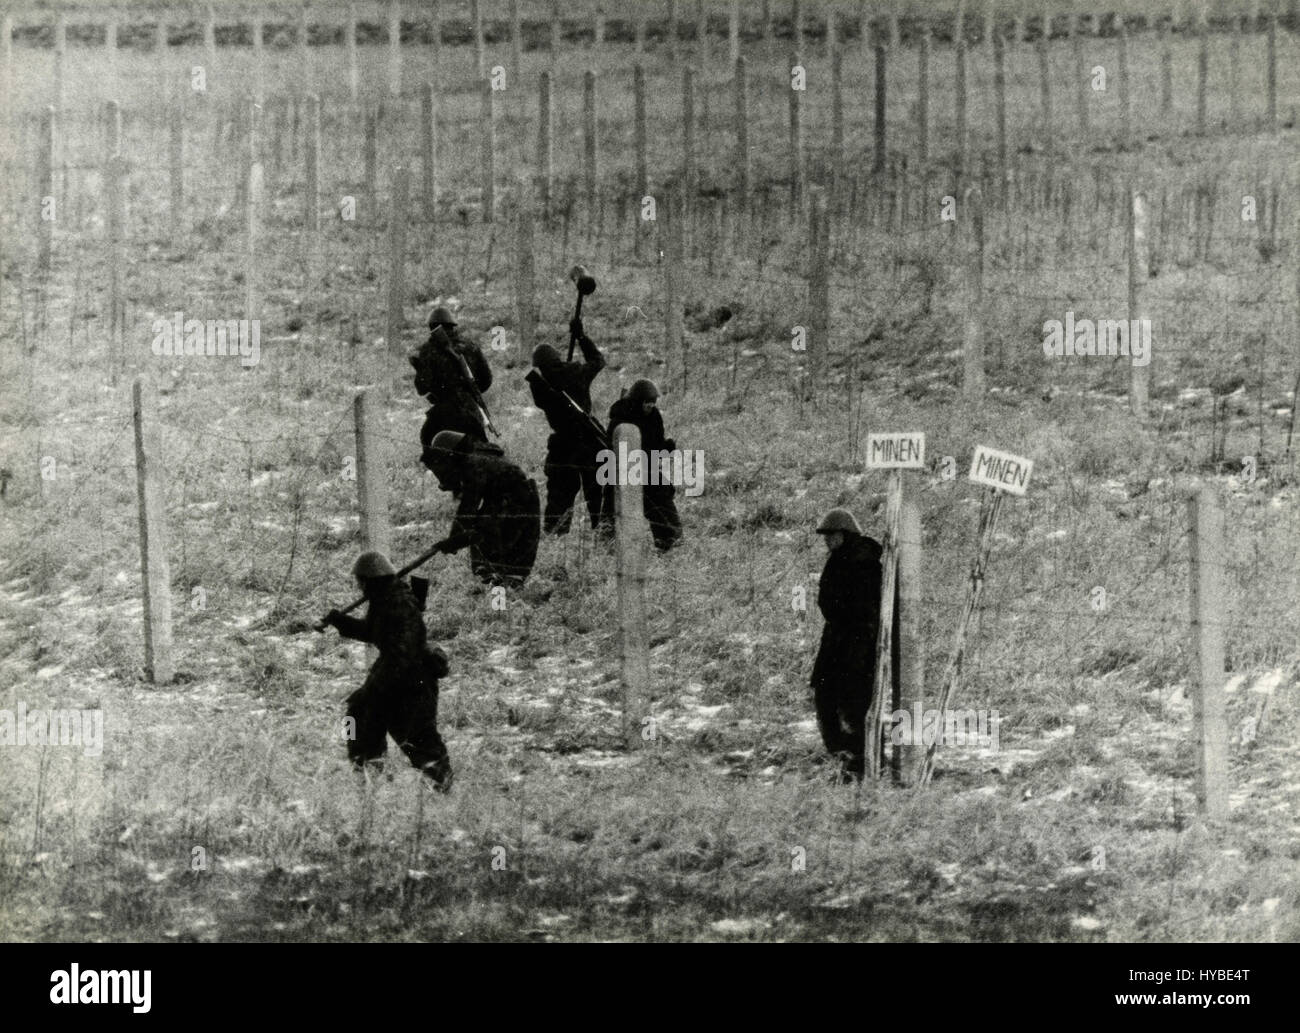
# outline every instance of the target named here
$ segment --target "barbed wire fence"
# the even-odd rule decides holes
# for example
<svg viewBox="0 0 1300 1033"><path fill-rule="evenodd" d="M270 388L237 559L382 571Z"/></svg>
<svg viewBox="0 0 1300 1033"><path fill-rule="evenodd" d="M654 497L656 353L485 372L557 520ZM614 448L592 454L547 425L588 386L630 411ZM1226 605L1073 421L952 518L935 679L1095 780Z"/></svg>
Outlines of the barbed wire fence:
<svg viewBox="0 0 1300 1033"><path fill-rule="evenodd" d="M300 582L311 584L343 531L327 520L302 522L309 476L338 480L320 467L353 452L342 427L348 413L295 405L293 429L253 435L259 378L274 376L278 420L290 414L288 402L310 402L322 384L378 382L387 396L396 395L406 344L387 339L385 257L399 220L416 228L401 256L410 283L448 283L514 333L504 359L522 364L530 347L513 315L520 301L499 287L521 263L512 226L522 210L549 230L531 256L553 289L537 292L538 325L560 323L567 306L554 288L572 253L597 256L610 277L643 284L650 309L666 312L664 361L684 386L728 377L735 389L740 352L719 326L715 342L733 346L687 368L684 334L673 340L670 274L680 285L709 285L678 300L690 316L711 299L768 292L829 330L808 349L832 369L864 343L842 314L843 298L879 322L909 304L928 312L938 295L968 289L964 186L975 186L992 202L984 210L979 340L995 387L1016 386L1018 362L1003 342L1028 338L1037 347L1044 318L1060 318L1063 301L1118 319L1128 313L1128 229L1137 166L1060 175L1048 158L1005 162L981 152L973 173L940 166L910 172L902 160L888 160L883 176L841 174L870 150L849 132L842 163L834 149L809 148L803 174L758 163L747 195L706 170L726 167L726 84L697 81L699 151L658 142L665 172L638 184L656 163L642 140L618 132L623 109L612 109L599 120L596 170L576 162L544 184L546 205L527 210L514 183L487 222L462 191L434 199L434 205L398 206L396 166L419 170L428 149L415 129L428 112L422 92L376 103L321 96L322 135L332 143L317 165L321 203L312 216L303 99L266 97L251 131L241 107L200 102L181 117L183 207L174 212L149 204L150 197L174 197L175 168L152 159L163 136L173 140L177 114L122 108L117 144L113 114L63 112L20 119L19 177L40 187L48 181L62 215L51 222L48 274L43 272L42 232L22 235L21 278L0 300L7 319L17 318L30 387L36 470L49 455L77 471L71 491L49 498L65 514L94 501L100 528L100 591L105 592L104 499L134 466L120 454L129 418L90 380L80 388L86 420L45 413L39 367L67 312L65 363L98 352L109 380L148 371L142 325L197 293L185 283L201 277L204 312L244 312L251 279L263 312L295 313L264 341L268 359L260 369L210 371L237 414L212 413L201 431L164 415L169 511L212 502L190 503L191 471L244 475L240 520L246 587L275 593L277 605L289 586L300 537L308 541ZM1266 406L1297 364L1285 346L1295 306L1292 172L1281 159L1263 167L1252 158L1147 189L1156 275L1145 285L1151 317L1159 326L1158 366L1183 390L1205 386L1215 402L1208 461L1214 469L1237 461L1217 440L1219 403L1236 395L1243 404L1254 390L1253 423L1237 419L1236 440L1255 439L1250 455L1292 465L1289 446L1279 460L1284 405ZM1187 623L1174 585L1191 577L1183 549L1189 530L1170 492L1145 489L1128 520L1142 524L1156 556L1116 588L1100 612L1090 606L1091 569L1076 552L1076 567L1046 577L1028 550L999 553L970 680L994 693L998 678L1023 670L1017 632L1029 622L1049 620L1062 637L1058 655L1032 658L1044 677L1077 684L1083 672L1124 658L1088 655L1100 635L1121 622L1176 658ZM1268 664L1280 659L1272 633L1294 613L1294 585L1281 581L1275 602L1254 591L1261 539L1294 558L1275 528L1259 522L1254 558L1232 549L1225 566L1238 654L1232 664ZM755 76L745 102L750 147L780 133L790 91L777 76ZM829 212L829 312L810 313L811 270L807 200L823 190ZM533 168L530 140L540 132L526 111L505 109L489 152L502 169ZM672 230L642 218L644 187L671 205L682 196L680 252L671 275ZM470 150L464 142L485 134L482 117L438 121L438 154ZM259 494L267 455L298 455L302 472L287 491ZM82 459L58 434L113 429L104 450ZM1245 481L1229 506L1234 518L1260 520L1261 487ZM1032 501L1012 518L1024 536L1074 515L1037 511ZM678 607L691 578L667 574L652 582L666 610ZM290 533L288 572L258 570L268 542ZM960 606L946 595L923 596L933 636ZM723 577L723 591L763 581L752 553ZM760 341L761 363L789 354L790 321ZM32 225L32 196L11 187L9 226ZM429 257L422 235L454 240L460 267ZM400 289L401 316L444 292ZM555 139L573 138L586 121L557 111ZM123 311L118 336L87 312ZM1175 433L1194 433L1203 420L1171 415ZM382 431L390 450L412 451L411 438ZM1101 389L1121 398L1126 386L1109 370ZM1256 205L1255 219L1242 220L1243 181ZM119 301L103 304L119 259ZM320 216L355 201L355 218ZM1217 326L1226 303L1243 323ZM937 214L945 196L953 198L956 220ZM851 366L845 393L862 404ZM184 532L179 581L189 580ZM926 523L943 520L943 507L925 511ZM196 240L200 272L185 258ZM1218 293L1207 296L1203 276L1211 273Z"/></svg>

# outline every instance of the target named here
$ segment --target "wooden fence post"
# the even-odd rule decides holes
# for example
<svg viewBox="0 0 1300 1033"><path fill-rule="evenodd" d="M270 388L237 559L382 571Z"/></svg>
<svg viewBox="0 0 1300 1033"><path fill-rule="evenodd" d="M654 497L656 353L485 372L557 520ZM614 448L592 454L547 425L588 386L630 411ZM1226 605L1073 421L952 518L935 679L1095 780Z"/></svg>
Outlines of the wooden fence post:
<svg viewBox="0 0 1300 1033"><path fill-rule="evenodd" d="M40 275L45 276L49 274L51 267L54 222L64 214L60 210L61 202L55 197L54 176L58 114L54 105L48 105L42 116L37 168L37 182L39 194L39 203L35 212L37 251L37 269ZM43 216L47 198L52 199L54 218L47 219Z"/></svg>
<svg viewBox="0 0 1300 1033"><path fill-rule="evenodd" d="M442 36L441 14L439 0L428 0L428 11L427 16L430 28L430 80L437 86L437 75L441 62Z"/></svg>
<svg viewBox="0 0 1300 1033"><path fill-rule="evenodd" d="M902 497L902 474L895 468L889 475L885 519L885 530L880 563L882 573L875 669L873 677L874 695L865 720L866 773L873 779L879 779L881 772L882 715L887 694L892 697L892 666L894 607L897 584L899 522Z"/></svg>
<svg viewBox="0 0 1300 1033"><path fill-rule="evenodd" d="M1130 355L1133 350L1132 333L1136 329L1140 332L1143 313L1141 294L1149 273L1148 218L1147 198L1144 194L1130 190L1128 229L1128 306ZM1139 419L1146 416L1149 395L1150 365L1130 365L1129 408ZM1152 342L1148 336L1147 345L1151 348ZM1148 361L1155 356L1148 354Z"/></svg>
<svg viewBox="0 0 1300 1033"><path fill-rule="evenodd" d="M972 174L969 152L967 67L967 45L964 38L959 38L955 50L956 72L955 82L956 94L956 122L958 161L958 174L963 183Z"/></svg>
<svg viewBox="0 0 1300 1033"><path fill-rule="evenodd" d="M521 185L517 217L516 257L515 272L515 303L516 323L522 356L530 356L536 341L537 311L534 258L534 219L530 193L525 185Z"/></svg>
<svg viewBox="0 0 1300 1033"><path fill-rule="evenodd" d="M820 372L830 355L830 299L829 224L825 191L819 187L812 190L809 211L810 268L809 273L809 322L807 340L808 365L811 382L816 390L819 385Z"/></svg>
<svg viewBox="0 0 1300 1033"><path fill-rule="evenodd" d="M245 318L251 321L259 318L259 300L257 291L259 278L260 263L258 249L258 229L263 179L262 167L257 150L257 121L260 107L250 98L246 104L246 133L244 158L247 174L244 191L246 252L244 274L245 300Z"/></svg>
<svg viewBox="0 0 1300 1033"><path fill-rule="evenodd" d="M645 78L643 68L638 62L633 69L634 105L634 145L637 203L639 207L641 199L649 193L648 173L646 99Z"/></svg>
<svg viewBox="0 0 1300 1033"><path fill-rule="evenodd" d="M304 148L305 176L304 201L304 217L306 261L308 284L314 287L319 276L323 255L320 212L321 192L322 120L320 95L312 93L306 97L306 144Z"/></svg>
<svg viewBox="0 0 1300 1033"><path fill-rule="evenodd" d="M692 198L695 192L696 172L695 135L695 82L696 72L688 63L683 69L683 198Z"/></svg>
<svg viewBox="0 0 1300 1033"><path fill-rule="evenodd" d="M216 81L215 69L216 59L215 21L216 23L215 6L211 3L207 3L205 11L203 39L206 67L206 75L210 92Z"/></svg>
<svg viewBox="0 0 1300 1033"><path fill-rule="evenodd" d="M1050 14L1045 10L1043 14L1043 28L1038 39L1036 46L1040 77L1040 103L1041 133L1047 150L1051 151L1051 141L1054 130L1052 112L1050 56Z"/></svg>
<svg viewBox="0 0 1300 1033"><path fill-rule="evenodd" d="M13 90L14 77L13 72L13 51L12 46L13 24L12 15L7 12L0 14L0 93L3 97L0 101L0 116L4 137L0 142L7 145L13 134L15 113Z"/></svg>
<svg viewBox="0 0 1300 1033"><path fill-rule="evenodd" d="M884 43L878 40L874 48L875 67L874 112L874 150L873 173L879 176L885 172L887 165L887 127L886 123L887 101L887 86L886 49Z"/></svg>
<svg viewBox="0 0 1300 1033"><path fill-rule="evenodd" d="M111 12L105 28L105 45L107 89L110 96L117 96L119 83L118 74L118 24L116 12Z"/></svg>
<svg viewBox="0 0 1300 1033"><path fill-rule="evenodd" d="M802 110L803 90L794 88L791 81L789 92L789 131L794 204L800 204L803 198L805 183ZM802 64L797 52L792 54L790 59L791 75L794 69Z"/></svg>
<svg viewBox="0 0 1300 1033"><path fill-rule="evenodd" d="M1071 15L1071 39L1073 64L1076 83L1076 107L1079 131L1084 138L1090 134L1089 91L1090 76L1083 53L1083 32L1077 15Z"/></svg>
<svg viewBox="0 0 1300 1033"><path fill-rule="evenodd" d="M919 44L918 54L918 159L922 169L929 163L929 68L931 45L931 35L927 25L922 31Z"/></svg>
<svg viewBox="0 0 1300 1033"><path fill-rule="evenodd" d="M842 174L845 166L844 137L844 115L842 81L842 49L837 45L831 54L831 152L830 156L832 177L837 178ZM738 111L738 125L741 124L741 116Z"/></svg>
<svg viewBox="0 0 1300 1033"><path fill-rule="evenodd" d="M306 145L304 149L304 163L305 185L303 203L304 227L308 233L315 234L320 230L320 170L322 135L320 97L313 93L306 96Z"/></svg>
<svg viewBox="0 0 1300 1033"><path fill-rule="evenodd" d="M470 0L472 25L475 51L475 73L480 80L486 76L486 65L485 46L481 6L482 0Z"/></svg>
<svg viewBox="0 0 1300 1033"><path fill-rule="evenodd" d="M538 189L544 218L549 218L552 202L554 173L553 124L553 95L551 75L550 71L541 71L539 79L537 166Z"/></svg>
<svg viewBox="0 0 1300 1033"><path fill-rule="evenodd" d="M598 161L596 73L588 69L584 74L583 117L584 163L584 191L589 223L595 226L597 213Z"/></svg>
<svg viewBox="0 0 1300 1033"><path fill-rule="evenodd" d="M1196 29L1198 42L1197 77L1197 135L1206 135L1207 111L1208 47L1208 37L1206 20L1203 13L1198 17Z"/></svg>
<svg viewBox="0 0 1300 1033"><path fill-rule="evenodd" d="M983 397L985 389L983 325L983 262L984 238L983 199L978 185L965 190L960 218L966 232L966 296L963 308L963 397L968 400L977 400Z"/></svg>
<svg viewBox="0 0 1300 1033"><path fill-rule="evenodd" d="M682 373L681 387L684 397L688 390L686 346L683 321L682 258L683 254L682 229L685 218L685 208L678 193L670 188L665 197L665 203L660 213L661 219L657 224L662 234L662 251L665 345L665 352L669 362L677 359Z"/></svg>
<svg viewBox="0 0 1300 1033"><path fill-rule="evenodd" d="M1167 118L1172 110L1172 48L1168 23L1162 17L1157 24L1157 38L1160 50L1160 110L1162 118Z"/></svg>
<svg viewBox="0 0 1300 1033"><path fill-rule="evenodd" d="M743 212L748 210L751 187L751 163L749 133L748 78L746 59L742 56L736 60L734 68L734 84L737 182L739 208ZM689 116L693 118L693 102Z"/></svg>
<svg viewBox="0 0 1300 1033"><path fill-rule="evenodd" d="M401 334L404 324L406 228L409 211L409 168L404 164L396 164L392 169L389 223L389 260L386 329L385 336L389 360L402 355Z"/></svg>
<svg viewBox="0 0 1300 1033"><path fill-rule="evenodd" d="M105 163L107 258L109 265L109 309L111 382L115 387L124 355L125 313L122 279L124 268L124 242L126 163L120 151L120 109L114 100L108 103L109 144L110 152Z"/></svg>
<svg viewBox="0 0 1300 1033"><path fill-rule="evenodd" d="M617 551L616 568L618 609L620 625L621 682L623 711L622 732L627 750L636 750L642 746L649 692L649 661L647 635L648 618L645 600L646 563L649 532L643 508L643 495L640 483L627 483L631 477L620 477L615 491ZM616 460L623 455L630 457L639 453L641 443L640 432L634 424L622 423L615 428L612 442Z"/></svg>
<svg viewBox="0 0 1300 1033"><path fill-rule="evenodd" d="M170 231L174 243L179 243L182 235L187 229L184 212L184 115L182 104L178 102L171 105L169 109L169 157Z"/></svg>
<svg viewBox="0 0 1300 1033"><path fill-rule="evenodd" d="M365 101L363 154L364 172L364 188L366 199L366 212L363 220L372 225L377 224L378 202L378 155L379 107L372 101Z"/></svg>
<svg viewBox="0 0 1300 1033"><path fill-rule="evenodd" d="M400 96L402 83L401 20L401 0L387 0L388 70L388 89L390 96L395 98Z"/></svg>
<svg viewBox="0 0 1300 1033"><path fill-rule="evenodd" d="M921 618L924 594L923 540L920 508L913 499L904 497L900 510L898 543L899 621L900 709L911 713L917 704L924 709L925 664L926 654ZM924 754L917 724L913 721L914 736L911 743L895 749L895 766L901 781L908 785L918 781Z"/></svg>
<svg viewBox="0 0 1300 1033"><path fill-rule="evenodd" d="M1240 59L1242 28L1242 16L1235 13L1232 17L1232 26L1229 36L1229 67L1228 82L1230 131L1238 131L1241 119L1240 106Z"/></svg>
<svg viewBox="0 0 1300 1033"><path fill-rule="evenodd" d="M1211 820L1227 817L1227 733L1223 702L1224 658L1224 518L1216 490L1207 484L1189 498L1191 618L1193 646L1196 656L1193 702L1193 713L1197 752L1196 794L1201 811Z"/></svg>
<svg viewBox="0 0 1300 1033"><path fill-rule="evenodd" d="M996 137L999 206L1005 209L1008 203L1008 174L1009 170L1006 107L1005 44L1001 29L995 29L992 43L994 59L994 81Z"/></svg>
<svg viewBox="0 0 1300 1033"><path fill-rule="evenodd" d="M363 551L377 550L391 556L391 535L389 523L388 488L384 459L383 434L374 426L378 416L369 390L361 389L354 398L354 416L356 459L356 478L360 519L360 529Z"/></svg>
<svg viewBox="0 0 1300 1033"><path fill-rule="evenodd" d="M359 71L356 36L357 19L355 2L349 2L347 10L344 32L344 38L350 99L355 105L359 96Z"/></svg>
<svg viewBox="0 0 1300 1033"><path fill-rule="evenodd" d="M426 221L431 223L435 220L438 195L437 164L438 146L437 120L438 114L437 96L433 84L426 81L421 88L421 131L422 207Z"/></svg>
<svg viewBox="0 0 1300 1033"><path fill-rule="evenodd" d="M138 517L141 564L145 654L145 671L154 685L170 684L175 675L171 614L170 573L167 552L167 533L164 494L161 482L161 438L153 421L154 393L146 390L142 376L133 382L133 414L137 484Z"/></svg>
<svg viewBox="0 0 1300 1033"><path fill-rule="evenodd" d="M264 28L260 9L254 9L253 13L252 38L253 60L253 89L254 99L260 104L265 102L265 64L264 41Z"/></svg>
<svg viewBox="0 0 1300 1033"><path fill-rule="evenodd" d="M511 58L511 84L516 88L522 87L522 31L519 7L519 0L509 0L508 14L510 26Z"/></svg>
<svg viewBox="0 0 1300 1033"><path fill-rule="evenodd" d="M1275 11L1270 11L1267 22L1266 45L1266 120L1270 132L1275 132L1278 126L1277 119L1277 70L1276 47L1277 16Z"/></svg>
<svg viewBox="0 0 1300 1033"><path fill-rule="evenodd" d="M54 103L57 111L61 116L64 110L65 92L66 58L66 30L67 24L66 13L60 9L56 16L54 31L54 76L55 80L54 95Z"/></svg>
<svg viewBox="0 0 1300 1033"><path fill-rule="evenodd" d="M481 81L481 170L482 218L485 223L494 222L495 208L495 95L490 79L484 77Z"/></svg>

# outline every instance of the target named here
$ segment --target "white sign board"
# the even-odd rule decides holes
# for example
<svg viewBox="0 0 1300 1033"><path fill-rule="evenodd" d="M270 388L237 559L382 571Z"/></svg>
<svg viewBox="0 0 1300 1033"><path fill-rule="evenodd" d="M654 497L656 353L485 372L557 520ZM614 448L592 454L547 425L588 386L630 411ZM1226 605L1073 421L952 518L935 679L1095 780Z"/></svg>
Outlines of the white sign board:
<svg viewBox="0 0 1300 1033"><path fill-rule="evenodd" d="M923 432L913 433L879 433L867 434L866 467L870 469L924 469L925 436Z"/></svg>
<svg viewBox="0 0 1300 1033"><path fill-rule="evenodd" d="M969 474L970 481L1020 496L1024 496L1032 473L1033 461L1028 459L979 445L975 449Z"/></svg>

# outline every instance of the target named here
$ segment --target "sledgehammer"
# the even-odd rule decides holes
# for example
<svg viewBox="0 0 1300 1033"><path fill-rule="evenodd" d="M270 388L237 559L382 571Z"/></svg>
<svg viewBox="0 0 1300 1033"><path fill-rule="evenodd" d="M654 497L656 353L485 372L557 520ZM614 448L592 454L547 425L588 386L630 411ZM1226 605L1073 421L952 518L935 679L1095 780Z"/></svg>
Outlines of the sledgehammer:
<svg viewBox="0 0 1300 1033"><path fill-rule="evenodd" d="M574 315L575 320L580 319L584 297L593 293L597 285L596 281L583 265L576 265L569 271L569 277L578 290ZM571 331L567 361L572 361L577 338Z"/></svg>

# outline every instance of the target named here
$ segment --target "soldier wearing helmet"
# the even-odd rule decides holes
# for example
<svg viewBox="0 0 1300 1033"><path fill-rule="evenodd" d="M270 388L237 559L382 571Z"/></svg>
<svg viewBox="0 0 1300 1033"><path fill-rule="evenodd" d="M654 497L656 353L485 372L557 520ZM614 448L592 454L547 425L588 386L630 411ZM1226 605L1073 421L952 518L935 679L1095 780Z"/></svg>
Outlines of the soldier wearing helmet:
<svg viewBox="0 0 1300 1033"><path fill-rule="evenodd" d="M447 658L441 649L428 647L422 613L427 581L418 592L397 576L395 568L384 553L371 550L359 556L352 571L368 604L365 617L357 619L331 609L324 622L336 628L342 636L371 644L380 652L363 685L348 697L346 714L351 721L347 748L349 758L358 770L381 770L390 733L412 764L444 791L451 787L452 773L447 751L437 728L438 680L449 672Z"/></svg>
<svg viewBox="0 0 1300 1033"><path fill-rule="evenodd" d="M827 750L840 759L843 778L860 779L864 772L867 743L866 716L873 699L882 576L880 543L863 533L854 516L845 509L831 509L815 530L825 539L828 555L818 586L818 604L825 623L810 682L814 692L817 721ZM898 692L898 606L896 600L892 644L895 700Z"/></svg>
<svg viewBox="0 0 1300 1033"><path fill-rule="evenodd" d="M452 431L443 431L436 435L426 450L425 460L437 477L443 490L450 491L460 502L443 552L452 553L469 546L471 571L483 582L518 587L531 574L540 535L540 505L536 483L517 466L505 459L502 448Z"/></svg>
<svg viewBox="0 0 1300 1033"><path fill-rule="evenodd" d="M612 441L615 426L624 423L634 424L640 432L642 450L652 463L657 451L675 451L676 441L666 437L662 414L658 408L659 389L651 379L639 379L633 383L625 395L612 405L609 414L609 433ZM681 522L674 503L675 487L672 483L646 484L642 489L643 509L651 530L656 548L663 552L677 544L682 536ZM606 488L603 518L608 526L612 526L614 518L613 486Z"/></svg>
<svg viewBox="0 0 1300 1033"><path fill-rule="evenodd" d="M440 430L454 430L487 441L486 414L481 412L477 397L488 390L493 380L491 369L479 345L463 337L450 310L445 305L433 308L429 318L430 337L409 360L415 371L413 380L416 390L431 402L421 436L424 447Z"/></svg>
<svg viewBox="0 0 1300 1033"><path fill-rule="evenodd" d="M544 412L552 432L548 439L544 470L547 478L544 529L547 534L565 535L571 526L572 511L579 489L583 494L592 528L597 527L600 518L601 490L596 480L596 454L603 446L592 424L591 383L606 364L603 355L586 335L580 317L570 322L570 330L582 352L582 361L563 361L557 349L548 343L537 346L532 355L533 368L526 377L535 405Z"/></svg>

